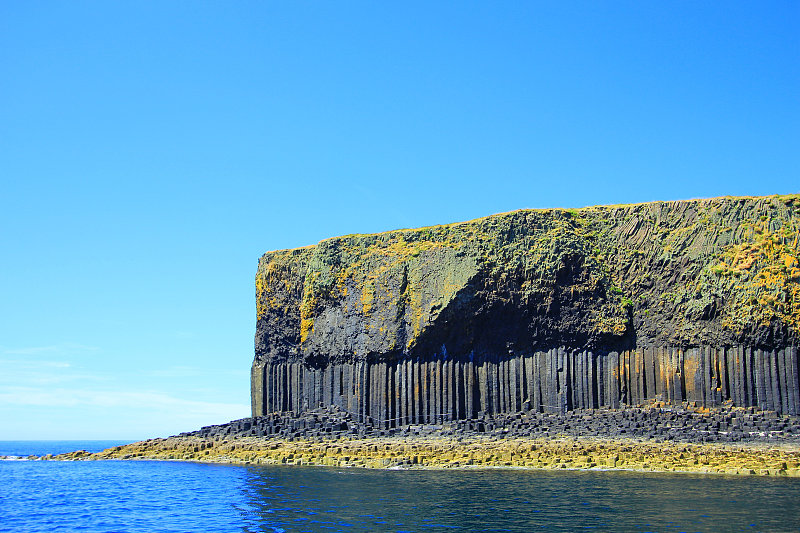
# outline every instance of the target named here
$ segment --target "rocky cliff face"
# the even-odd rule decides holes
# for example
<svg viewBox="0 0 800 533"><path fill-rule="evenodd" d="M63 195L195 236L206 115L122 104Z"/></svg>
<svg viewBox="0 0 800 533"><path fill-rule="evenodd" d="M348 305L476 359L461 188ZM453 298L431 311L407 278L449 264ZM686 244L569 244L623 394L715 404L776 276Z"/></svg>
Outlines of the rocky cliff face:
<svg viewBox="0 0 800 533"><path fill-rule="evenodd" d="M800 308L800 195L756 198L725 198L576 209L523 210L455 224L377 234L336 237L305 248L266 253L260 260L256 277L257 324L253 370L253 414L335 404L364 416L400 423L475 416L482 413L627 405L655 399L713 404L726 401L795 413L800 412L797 354Z"/></svg>

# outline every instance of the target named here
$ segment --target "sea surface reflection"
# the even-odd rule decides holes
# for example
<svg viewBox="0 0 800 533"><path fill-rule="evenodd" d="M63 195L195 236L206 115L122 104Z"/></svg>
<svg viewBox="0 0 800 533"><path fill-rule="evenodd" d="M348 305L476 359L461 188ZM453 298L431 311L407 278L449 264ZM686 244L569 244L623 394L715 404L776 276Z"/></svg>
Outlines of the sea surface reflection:
<svg viewBox="0 0 800 533"><path fill-rule="evenodd" d="M564 472L505 470L461 471L381 471L296 467L248 468L245 491L248 510L245 519L249 531L521 531L573 531L577 529L592 529L604 531L800 531L799 498L800 480L728 477L701 475L644 474L623 472Z"/></svg>
<svg viewBox="0 0 800 533"><path fill-rule="evenodd" d="M68 462L15 460L0 462L0 532L228 532L483 531L571 531L582 529L609 531L800 531L800 479L562 471L558 472L513 470L387 471L314 467L257 467L157 461L88 461Z"/></svg>

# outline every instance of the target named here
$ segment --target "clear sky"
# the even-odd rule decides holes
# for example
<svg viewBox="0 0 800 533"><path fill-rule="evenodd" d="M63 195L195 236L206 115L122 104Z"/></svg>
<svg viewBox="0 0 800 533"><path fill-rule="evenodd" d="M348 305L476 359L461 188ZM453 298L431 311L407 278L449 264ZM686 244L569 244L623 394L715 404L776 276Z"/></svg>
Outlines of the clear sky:
<svg viewBox="0 0 800 533"><path fill-rule="evenodd" d="M0 2L0 439L143 438L168 435L249 415L249 376L255 324L254 279L258 256L268 250L309 245L331 236L453 222L521 208L566 207L717 196L800 193L800 2L276 2L76 1Z"/></svg>

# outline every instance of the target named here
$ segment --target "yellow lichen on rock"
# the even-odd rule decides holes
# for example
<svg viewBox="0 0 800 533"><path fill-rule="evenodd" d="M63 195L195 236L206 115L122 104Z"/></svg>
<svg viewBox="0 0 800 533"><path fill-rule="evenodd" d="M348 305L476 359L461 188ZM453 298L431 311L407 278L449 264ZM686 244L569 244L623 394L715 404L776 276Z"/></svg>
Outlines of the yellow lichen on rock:
<svg viewBox="0 0 800 533"><path fill-rule="evenodd" d="M557 347L623 349L635 342L662 346L746 344L746 337L771 338L772 329L794 335L800 325L799 202L795 195L757 198L726 198L575 209L521 210L456 224L332 238L306 248L270 252L261 258L256 276L257 357L300 360L323 355L342 360L364 357L430 357L429 351L447 344L448 352L465 358L470 353L487 353L509 344L527 352ZM488 326L513 336L501 339L478 333ZM448 317L459 315L460 331ZM520 322L508 324L512 315Z"/></svg>
<svg viewBox="0 0 800 533"><path fill-rule="evenodd" d="M174 460L244 464L318 465L323 466L372 468L501 468L629 470L655 472L673 472L800 477L800 449L796 446L688 444L590 438L554 439L511 438L505 439L471 437L447 438L380 437L349 440L286 440L245 437L225 439L203 439L195 437L171 437L164 439L155 439L112 448L98 453L74 452L53 457L59 460L141 459Z"/></svg>

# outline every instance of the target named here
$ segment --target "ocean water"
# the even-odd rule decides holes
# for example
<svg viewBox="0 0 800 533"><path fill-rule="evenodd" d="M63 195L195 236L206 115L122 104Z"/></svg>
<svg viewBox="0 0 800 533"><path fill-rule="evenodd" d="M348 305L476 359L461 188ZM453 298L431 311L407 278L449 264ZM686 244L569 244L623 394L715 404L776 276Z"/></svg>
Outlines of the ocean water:
<svg viewBox="0 0 800 533"><path fill-rule="evenodd" d="M533 471L516 470L386 471L316 467L256 467L156 461L114 461L60 462L0 460L0 532L73 531L98 532L190 532L507 531L800 531L800 483L799 479L629 473L625 472ZM28 443L27 448L17 443L18 456L41 452L52 444ZM0 443L0 454L8 455L9 443Z"/></svg>
<svg viewBox="0 0 800 533"><path fill-rule="evenodd" d="M0 456L7 456L26 457L30 455L42 456L48 454L57 454L66 453L78 450L85 450L92 453L101 451L105 449L119 445L130 443L130 441L102 440L59 440L41 441L19 440L17 441L0 441Z"/></svg>

